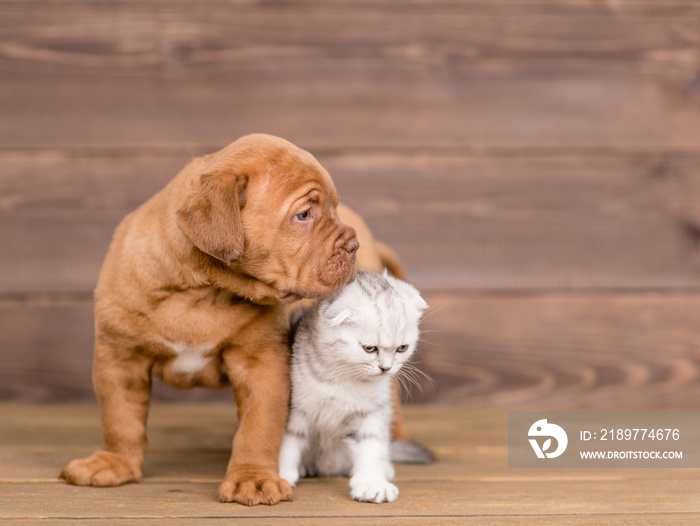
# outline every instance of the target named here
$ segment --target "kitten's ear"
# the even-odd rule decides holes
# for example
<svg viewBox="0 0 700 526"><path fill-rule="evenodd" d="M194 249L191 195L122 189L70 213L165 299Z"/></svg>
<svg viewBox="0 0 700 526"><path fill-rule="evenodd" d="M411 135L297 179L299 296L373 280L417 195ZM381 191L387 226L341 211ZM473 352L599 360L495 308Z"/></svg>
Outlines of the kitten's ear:
<svg viewBox="0 0 700 526"><path fill-rule="evenodd" d="M413 296L413 303L416 308L421 314L427 310L429 306L426 301L425 301L417 290L415 290L415 294Z"/></svg>
<svg viewBox="0 0 700 526"><path fill-rule="evenodd" d="M341 301L337 301L332 303L323 311L323 315L328 324L332 327L337 327L349 320L356 312Z"/></svg>
<svg viewBox="0 0 700 526"><path fill-rule="evenodd" d="M328 318L328 322L331 327L336 327L341 325L350 319L354 313L353 309L347 308L342 311L332 318Z"/></svg>

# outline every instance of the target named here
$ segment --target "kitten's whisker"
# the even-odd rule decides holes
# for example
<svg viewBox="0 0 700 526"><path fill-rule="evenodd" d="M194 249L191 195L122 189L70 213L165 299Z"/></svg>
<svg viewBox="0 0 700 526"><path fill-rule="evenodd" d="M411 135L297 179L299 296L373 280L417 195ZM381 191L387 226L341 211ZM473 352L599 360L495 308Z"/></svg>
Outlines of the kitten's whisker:
<svg viewBox="0 0 700 526"><path fill-rule="evenodd" d="M422 387L415 376L414 376L412 371L408 370L402 371L401 380L405 381L406 384L415 386L418 391L422 393Z"/></svg>
<svg viewBox="0 0 700 526"><path fill-rule="evenodd" d="M434 390L435 384L434 380L427 374L412 364L405 364L399 373L405 381L415 385L418 391L422 394L424 390L424 382L421 380L425 379L430 386L432 390Z"/></svg>
<svg viewBox="0 0 700 526"><path fill-rule="evenodd" d="M434 381L429 375L419 368L412 364L407 364L408 366L408 370L413 373L423 377L430 382L434 384Z"/></svg>
<svg viewBox="0 0 700 526"><path fill-rule="evenodd" d="M403 372L399 377L406 387L410 387L410 385L415 385L415 382L408 372Z"/></svg>
<svg viewBox="0 0 700 526"><path fill-rule="evenodd" d="M405 395L408 400L408 401L412 401L412 393L411 391L405 383L404 379L398 372L395 376L395 377L399 385L400 394Z"/></svg>
<svg viewBox="0 0 700 526"><path fill-rule="evenodd" d="M424 321L429 318L433 315L441 310L446 306L444 305L440 305L438 306L429 308L423 316L421 321Z"/></svg>

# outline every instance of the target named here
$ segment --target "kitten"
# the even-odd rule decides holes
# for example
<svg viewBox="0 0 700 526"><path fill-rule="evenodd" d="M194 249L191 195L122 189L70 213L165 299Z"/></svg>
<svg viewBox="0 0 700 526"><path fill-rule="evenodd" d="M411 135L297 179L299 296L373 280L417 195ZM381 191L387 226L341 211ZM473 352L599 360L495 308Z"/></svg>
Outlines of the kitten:
<svg viewBox="0 0 700 526"><path fill-rule="evenodd" d="M392 412L392 383L396 374L414 353L419 335L419 320L427 305L414 287L387 274L360 272L356 279L334 296L320 302L303 314L297 323L292 350L291 380L292 386L290 413L280 455L280 476L294 486L301 476L350 476L351 495L354 500L379 503L395 501L399 490L390 481L395 475L390 455ZM400 442L395 460L422 463L432 462L432 453L415 444Z"/></svg>

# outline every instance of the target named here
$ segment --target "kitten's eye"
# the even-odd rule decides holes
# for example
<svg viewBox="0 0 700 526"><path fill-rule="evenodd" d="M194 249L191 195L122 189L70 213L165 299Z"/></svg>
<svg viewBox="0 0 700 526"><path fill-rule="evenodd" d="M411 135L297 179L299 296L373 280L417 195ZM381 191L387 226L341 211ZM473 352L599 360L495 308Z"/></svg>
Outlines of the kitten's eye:
<svg viewBox="0 0 700 526"><path fill-rule="evenodd" d="M409 345L400 345L396 350L396 352L402 353L408 350Z"/></svg>
<svg viewBox="0 0 700 526"><path fill-rule="evenodd" d="M362 345L363 349L368 353L374 353L378 351L377 347L376 346L366 345Z"/></svg>
<svg viewBox="0 0 700 526"><path fill-rule="evenodd" d="M299 221L305 221L309 219L310 215L310 209L305 210L305 211L295 215L294 218Z"/></svg>

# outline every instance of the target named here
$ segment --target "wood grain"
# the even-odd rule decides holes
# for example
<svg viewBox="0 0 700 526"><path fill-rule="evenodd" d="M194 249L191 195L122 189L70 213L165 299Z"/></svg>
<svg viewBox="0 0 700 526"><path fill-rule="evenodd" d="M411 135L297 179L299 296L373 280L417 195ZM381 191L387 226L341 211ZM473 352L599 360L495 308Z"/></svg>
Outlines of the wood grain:
<svg viewBox="0 0 700 526"><path fill-rule="evenodd" d="M401 147L495 145L618 146L696 148L700 137L698 7L694 2L534 2L444 2L438 6L427 0L398 5L394 3L267 3L120 1L96 4L86 1L62 2L59 10L51 1L0 3L0 143L7 145L203 143L222 143L250 131L265 131L283 136L307 148L390 146Z"/></svg>
<svg viewBox="0 0 700 526"><path fill-rule="evenodd" d="M475 407L531 408L630 409L674 408L695 409L700 399L699 359L700 353L697 331L700 326L700 302L696 294L649 293L645 294L555 294L508 296L472 296L446 293L427 296L435 313L424 322L426 344L422 348L422 369L434 378L435 389L423 384L428 402L457 402Z"/></svg>
<svg viewBox="0 0 700 526"><path fill-rule="evenodd" d="M659 514L655 513L631 514L596 514L590 516L562 515L541 516L522 517L493 515L486 517L461 516L457 517L391 517L373 518L373 523L388 526L423 526L433 524L443 526L492 526L496 520L499 525L514 526L534 525L541 526L559 526L565 521L567 525L581 526L585 525L598 526L602 524L614 524L618 526L655 526L666 524L695 526L699 519L696 513L687 513ZM274 524L282 526L296 526L302 521L304 525L315 526L325 526L356 525L359 521L354 517L274 517ZM151 526L171 525L178 526L196 524L197 519L176 518L168 517L147 519L138 518L138 525ZM75 519L42 519L40 524L48 526L58 526L75 523ZM246 524L252 526L269 526L270 518L246 518ZM101 526L122 523L121 519L90 519L90 524ZM6 519L2 522L9 524L27 524L25 519Z"/></svg>
<svg viewBox="0 0 700 526"><path fill-rule="evenodd" d="M0 398L44 401L91 398L90 373L92 330L90 294L113 231L120 219L164 185L193 156L211 151L252 130L279 134L313 151L334 176L342 197L364 215L378 237L393 245L407 265L410 280L425 289L438 310L429 322L423 366L437 381L433 390L424 384L424 400L504 407L693 407L700 397L696 376L697 292L700 286L700 37L700 6L696 1L496 0L277 2L102 1L0 1ZM158 386L156 399L230 399L230 391L178 393Z"/></svg>
<svg viewBox="0 0 700 526"><path fill-rule="evenodd" d="M475 295L425 291L425 296L432 309L423 326L423 341L415 364L433 380L421 378L404 393L407 401L428 403L457 404L472 407L591 409L696 409L700 403L700 340L696 337L700 321L700 295L680 293L587 293ZM31 401L80 400L93 399L91 381L92 313L90 301L40 302L5 301L0 302L0 349L9 350L0 354L0 398ZM232 397L230 389L179 391L156 382L154 396L155 400L214 400L230 402Z"/></svg>
<svg viewBox="0 0 700 526"><path fill-rule="evenodd" d="M507 413L503 411L482 411L433 407L408 407L406 417L411 433L437 452L438 462L429 466L397 465L396 483L402 494L392 505L374 506L353 502L348 496L347 479L303 479L295 491L294 502L273 507L259 506L251 508L220 504L215 497L235 422L230 406L206 404L153 405L149 422L150 440L145 482L102 490L68 486L54 478L64 462L79 454L87 454L99 445L99 421L95 405L48 405L4 404L0 406L4 433L0 434L0 462L4 469L0 484L0 520L64 524L66 520L113 524L128 521L140 524L194 524L224 520L241 520L253 524L347 524L362 521L384 524L507 524L519 525L552 524L693 524L700 516L696 496L699 469L609 470L508 470L507 465Z"/></svg>
<svg viewBox="0 0 700 526"><path fill-rule="evenodd" d="M0 301L0 377L4 378L0 383L0 399L22 399L36 401L87 400L94 399L92 384L92 357L94 338L93 303L88 299L45 297L37 296L28 301L16 302L12 300ZM161 400L210 400L231 401L233 396L230 390L195 389L184 392L157 382L154 387L154 398Z"/></svg>
<svg viewBox="0 0 700 526"><path fill-rule="evenodd" d="M318 156L333 176L342 198L365 217L378 238L390 244L404 260L410 279L419 286L489 290L584 288L643 289L655 288L698 288L700 284L700 208L700 157L689 154L664 155L636 153L588 157L563 153L544 156L522 154L479 157L459 152L401 154L376 152L320 152ZM22 151L0 157L0 294L59 292L90 294L114 229L121 219L165 185L191 157L186 154L110 156L63 156L56 152L43 155Z"/></svg>

